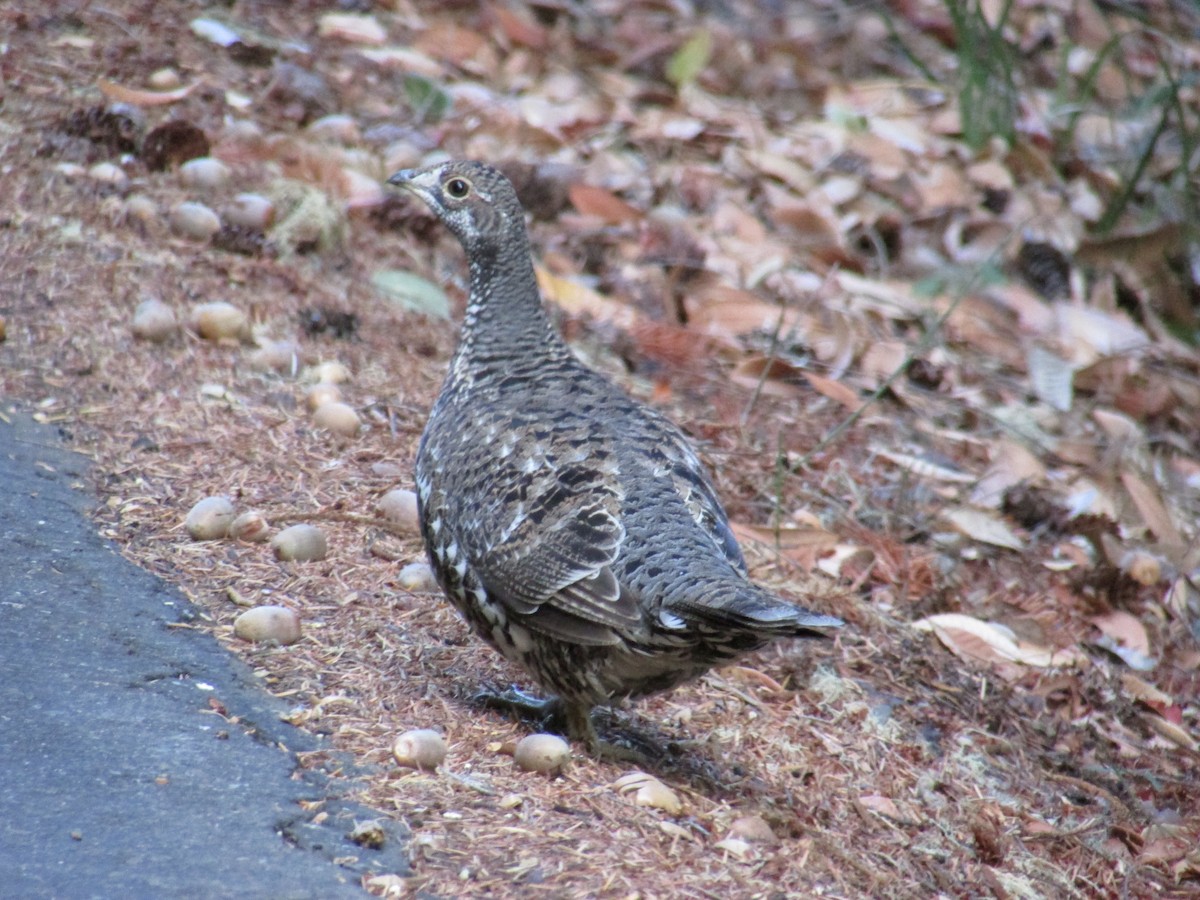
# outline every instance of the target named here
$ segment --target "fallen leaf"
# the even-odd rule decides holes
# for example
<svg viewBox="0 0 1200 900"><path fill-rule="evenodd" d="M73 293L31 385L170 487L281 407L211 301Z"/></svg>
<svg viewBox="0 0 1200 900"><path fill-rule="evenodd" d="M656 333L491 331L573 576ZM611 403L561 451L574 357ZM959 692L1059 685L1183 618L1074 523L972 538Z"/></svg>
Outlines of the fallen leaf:
<svg viewBox="0 0 1200 900"><path fill-rule="evenodd" d="M875 445L872 450L875 454L918 476L951 483L972 483L976 481L976 476L916 455L895 451Z"/></svg>
<svg viewBox="0 0 1200 900"><path fill-rule="evenodd" d="M972 490L971 501L974 505L995 508L1000 506L1008 489L1019 484L1037 484L1043 482L1047 475L1046 467L1038 457L1027 449L1024 445L1012 440L1002 438L993 446L991 464Z"/></svg>
<svg viewBox="0 0 1200 900"><path fill-rule="evenodd" d="M758 391L767 396L786 397L795 397L802 393L798 381L807 374L791 363L780 358L755 355L744 358L730 371L729 380L750 391Z"/></svg>
<svg viewBox="0 0 1200 900"><path fill-rule="evenodd" d="M850 412L857 412L864 404L857 391L833 379L823 377L810 372L804 372L803 376L817 392L839 403Z"/></svg>
<svg viewBox="0 0 1200 900"><path fill-rule="evenodd" d="M505 37L513 43L537 50L542 50L547 46L549 39L547 29L535 21L524 6L511 6L496 2L487 4L487 13L499 26Z"/></svg>
<svg viewBox="0 0 1200 900"><path fill-rule="evenodd" d="M1104 633L1128 647L1148 656L1150 655L1150 645L1147 632L1143 624L1133 614L1120 610L1114 610L1103 615L1090 618L1091 623Z"/></svg>
<svg viewBox="0 0 1200 900"><path fill-rule="evenodd" d="M859 796L855 801L856 805L862 810L870 812L898 822L903 822L907 821L893 800L887 797L877 794L868 794Z"/></svg>
<svg viewBox="0 0 1200 900"><path fill-rule="evenodd" d="M557 276L538 266L535 270L539 287L546 298L574 315L587 315L599 321L606 322L628 332L633 330L644 318L629 305L607 298L578 281Z"/></svg>
<svg viewBox="0 0 1200 900"><path fill-rule="evenodd" d="M318 34L322 37L330 37L354 43L373 45L383 44L387 37L386 31L374 17L368 14L346 13L326 13L318 19Z"/></svg>
<svg viewBox="0 0 1200 900"><path fill-rule="evenodd" d="M1024 549L1025 544L1004 521L986 511L965 507L943 511L941 516L964 535L974 540L1007 549L1018 551Z"/></svg>
<svg viewBox="0 0 1200 900"><path fill-rule="evenodd" d="M1034 343L1028 348L1026 360L1031 385L1037 398L1059 412L1066 412L1070 410L1073 402L1073 380L1074 368L1062 358Z"/></svg>
<svg viewBox="0 0 1200 900"><path fill-rule="evenodd" d="M1175 547L1184 547L1184 540L1171 518L1165 506L1151 486L1133 472L1126 470L1121 473L1121 481L1146 525L1163 544Z"/></svg>
<svg viewBox="0 0 1200 900"><path fill-rule="evenodd" d="M712 33L706 29L699 29L670 58L665 69L665 77L677 88L694 81L709 63L712 53Z"/></svg>
<svg viewBox="0 0 1200 900"><path fill-rule="evenodd" d="M987 622L965 614L949 613L930 616L912 623L912 627L921 631L932 631L945 646L961 658L995 664L1012 663L1036 667L1068 667L1078 665L1084 658L1078 650L1071 648L1054 651L1049 648L1018 641L1012 630L999 624Z"/></svg>
<svg viewBox="0 0 1200 900"><path fill-rule="evenodd" d="M106 96L115 101L141 107L150 107L174 103L187 97L205 82L200 78L190 85L167 91L153 91L126 87L104 79L98 79L97 86Z"/></svg>
<svg viewBox="0 0 1200 900"><path fill-rule="evenodd" d="M450 308L448 299L440 287L412 273L396 270L379 270L372 275L372 284L388 299L405 309L449 319L450 315Z"/></svg>
<svg viewBox="0 0 1200 900"><path fill-rule="evenodd" d="M605 223L614 225L638 220L644 217L642 212L610 192L601 188L583 184L571 184L568 189L568 194L572 203L581 214L593 216Z"/></svg>
<svg viewBox="0 0 1200 900"><path fill-rule="evenodd" d="M801 566L806 571L812 571L819 560L837 547L840 539L834 533L818 527L782 526L778 528L732 522L731 528L739 541L745 544L753 542L770 547Z"/></svg>

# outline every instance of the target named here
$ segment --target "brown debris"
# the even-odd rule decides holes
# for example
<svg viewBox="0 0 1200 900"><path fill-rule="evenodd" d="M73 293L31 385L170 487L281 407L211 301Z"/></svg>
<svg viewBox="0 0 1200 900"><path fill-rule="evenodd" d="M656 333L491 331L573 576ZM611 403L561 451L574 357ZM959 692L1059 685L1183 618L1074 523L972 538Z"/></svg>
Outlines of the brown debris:
<svg viewBox="0 0 1200 900"><path fill-rule="evenodd" d="M733 16L689 14L672 5L621 0L605 15L582 3L427 3L372 7L385 45L319 36L319 13L305 5L255 20L284 46L316 42L275 65L189 37L185 20L145 25L127 0L76 12L78 40L49 54L31 16L10 14L5 100L31 127L10 134L0 277L13 288L0 303L5 407L28 408L95 460L96 526L133 561L184 589L207 624L331 749L303 756L303 766L337 765L341 753L378 770L352 790L412 832L413 879L374 872L368 890L460 896L1125 896L1186 896L1200 885L1200 659L1195 636L1200 614L1200 388L1187 231L1163 196L1185 202L1179 115L1194 131L1195 15L1186 4L1141 3L1138 20L1112 4L1012 5L1003 33L1024 50L1015 136L968 149L954 83L963 66L943 4L892 3L888 18L773 13L774 6L732 0ZM612 730L666 748L650 773L679 803L643 806L613 787L628 771L580 755L554 777L522 773L503 751L537 728L473 705L472 693L523 679L477 639L423 578L420 538L371 512L382 494L411 487L414 448L454 343L452 324L381 302L370 280L383 267L410 272L462 297L462 255L425 212L378 189L390 160L415 166L435 152L505 163L529 209L543 284L577 350L699 439L758 581L848 619L836 643L773 646L695 684L614 713ZM307 254L275 257L257 232L220 231L212 244L187 243L165 232L165 211L197 199L223 210L239 190L270 196L280 174L345 220L345 241L300 240ZM279 562L265 542L188 540L185 511L205 495L225 495L269 529L316 522L329 538L326 559ZM255 365L253 345L180 333L161 343L134 339L128 324L147 295L178 311L221 300L244 310L256 345L285 347L279 365ZM205 81L170 104L131 111L101 103L100 73L137 91L150 83L126 45ZM351 440L314 426L305 403L306 366L336 360L355 376L337 387L362 422ZM295 610L305 630L290 646L234 640L239 613L269 604ZM1122 210L1122 191L1158 121L1121 102L1163 90L1166 65L1181 95ZM433 727L450 749L437 771L398 767L391 754L396 735ZM193 198L173 170L209 151L232 170L230 186ZM408 118L403 76L411 68L452 101L436 123ZM712 48L700 71L673 83L673 59L704 29ZM335 147L297 127L336 110L346 117ZM81 163L121 163L137 191L93 178ZM928 65L938 82L919 81L899 45ZM1066 96L1080 113L1068 123L1048 114ZM365 822L356 833L366 857L379 832Z"/></svg>

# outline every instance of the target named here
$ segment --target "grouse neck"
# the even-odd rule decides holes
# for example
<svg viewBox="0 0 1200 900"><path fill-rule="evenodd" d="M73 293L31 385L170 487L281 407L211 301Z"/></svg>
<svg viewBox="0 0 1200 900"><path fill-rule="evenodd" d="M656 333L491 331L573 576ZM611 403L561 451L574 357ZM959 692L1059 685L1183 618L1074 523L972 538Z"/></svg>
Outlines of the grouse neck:
<svg viewBox="0 0 1200 900"><path fill-rule="evenodd" d="M570 352L558 334L543 304L526 239L522 236L501 246L478 247L469 256L469 298L460 337L459 354L468 354L477 360L538 356L544 353L553 356Z"/></svg>

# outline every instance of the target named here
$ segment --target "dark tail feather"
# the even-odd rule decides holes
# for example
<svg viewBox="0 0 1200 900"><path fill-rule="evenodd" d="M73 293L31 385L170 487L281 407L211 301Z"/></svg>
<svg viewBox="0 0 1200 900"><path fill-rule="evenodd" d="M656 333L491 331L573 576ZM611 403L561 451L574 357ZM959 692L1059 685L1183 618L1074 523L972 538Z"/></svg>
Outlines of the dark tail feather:
<svg viewBox="0 0 1200 900"><path fill-rule="evenodd" d="M816 637L829 637L828 632L843 626L844 622L836 617L818 614L783 600L756 586L742 582L733 590L722 594L715 602L690 604L678 611L687 617L724 630L747 631L765 635Z"/></svg>

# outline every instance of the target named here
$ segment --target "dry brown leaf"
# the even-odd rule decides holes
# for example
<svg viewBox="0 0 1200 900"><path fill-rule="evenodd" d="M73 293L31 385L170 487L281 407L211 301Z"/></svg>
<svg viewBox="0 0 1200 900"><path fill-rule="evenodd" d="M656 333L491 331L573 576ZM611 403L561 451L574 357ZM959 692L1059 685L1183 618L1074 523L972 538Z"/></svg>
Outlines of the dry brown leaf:
<svg viewBox="0 0 1200 900"><path fill-rule="evenodd" d="M1181 725L1156 715L1145 715L1142 720L1161 737L1182 748L1194 753L1200 750L1200 745L1194 737Z"/></svg>
<svg viewBox="0 0 1200 900"><path fill-rule="evenodd" d="M779 682L762 672L758 670L744 666L728 666L719 670L721 675L731 680L761 688L772 694L781 694L786 691Z"/></svg>
<svg viewBox="0 0 1200 900"><path fill-rule="evenodd" d="M445 68L442 63L422 53L407 47L361 48L358 54L381 66L412 73L435 79L443 77L445 73Z"/></svg>
<svg viewBox="0 0 1200 900"><path fill-rule="evenodd" d="M807 374L782 358L753 355L740 360L729 373L730 381L748 390L759 391L765 395L779 397L795 397L803 394L798 382Z"/></svg>
<svg viewBox="0 0 1200 900"><path fill-rule="evenodd" d="M486 71L494 68L494 56L485 38L478 32L446 22L440 22L419 35L410 48L426 56L436 59L440 59L462 68L468 68L473 71L479 71L481 64Z"/></svg>
<svg viewBox="0 0 1200 900"><path fill-rule="evenodd" d="M990 466L972 490L971 502L978 506L998 508L1002 502L1006 490L1021 483L1043 483L1047 475L1046 467L1039 458L1023 445L1008 439L999 439L992 448L992 460Z"/></svg>
<svg viewBox="0 0 1200 900"><path fill-rule="evenodd" d="M877 341L869 345L863 354L859 364L859 369L871 387L876 388L903 367L909 359L909 348L907 344L897 341Z"/></svg>
<svg viewBox="0 0 1200 900"><path fill-rule="evenodd" d="M525 7L514 7L497 2L487 3L486 9L488 16L495 21L508 40L515 44L539 51L548 45L549 35L546 28L536 22L528 13Z"/></svg>
<svg viewBox="0 0 1200 900"><path fill-rule="evenodd" d="M1004 191L1011 190L1015 185L1015 181L1009 167L999 160L987 159L969 165L966 169L966 174L969 180L975 184L993 191Z"/></svg>
<svg viewBox="0 0 1200 900"><path fill-rule="evenodd" d="M1120 679L1126 693L1134 699L1144 703L1156 709L1166 708L1174 703L1171 696L1131 673L1122 673Z"/></svg>
<svg viewBox="0 0 1200 900"><path fill-rule="evenodd" d="M1123 314L1115 314L1096 309L1061 302L1054 305L1060 345L1072 353L1071 361L1079 367L1091 364L1103 356L1117 355L1143 350L1152 343L1146 333Z"/></svg>
<svg viewBox="0 0 1200 900"><path fill-rule="evenodd" d="M864 404L857 391L833 379L828 378L809 372L803 372L803 376L817 392L839 403L850 412L857 412Z"/></svg>
<svg viewBox="0 0 1200 900"><path fill-rule="evenodd" d="M954 483L972 483L976 480L976 476L957 469L953 469L922 457L889 449L881 446L874 446L872 452L902 468L918 476L932 478L939 481Z"/></svg>
<svg viewBox="0 0 1200 900"><path fill-rule="evenodd" d="M720 283L701 286L686 297L689 327L718 339L732 347L741 347L738 337L756 332L777 333L791 340L801 340L812 330L811 317L763 300L753 293Z"/></svg>
<svg viewBox="0 0 1200 900"><path fill-rule="evenodd" d="M386 29L370 14L346 13L326 13L318 19L318 35L322 37L330 37L353 43L373 45L382 45L387 37Z"/></svg>
<svg viewBox="0 0 1200 900"><path fill-rule="evenodd" d="M860 795L855 802L859 808L899 822L906 821L895 802L889 798L878 794Z"/></svg>
<svg viewBox="0 0 1200 900"><path fill-rule="evenodd" d="M1092 617L1090 621L1102 632L1122 645L1147 657L1151 656L1149 640L1145 626L1135 617L1129 613L1121 610L1114 610L1103 615Z"/></svg>
<svg viewBox="0 0 1200 900"><path fill-rule="evenodd" d="M941 516L965 536L977 541L1006 549L1017 551L1024 549L1025 544L1004 521L984 510L962 507L944 511Z"/></svg>
<svg viewBox="0 0 1200 900"><path fill-rule="evenodd" d="M141 107L150 107L174 103L185 98L205 83L202 77L190 85L167 91L156 91L125 87L105 79L98 79L97 86L101 92L114 101Z"/></svg>
<svg viewBox="0 0 1200 900"><path fill-rule="evenodd" d="M812 172L789 157L765 151L746 150L741 154L750 166L763 174L776 179L788 185L801 194L806 194L815 188L816 180Z"/></svg>
<svg viewBox="0 0 1200 900"><path fill-rule="evenodd" d="M887 181L898 179L907 174L911 166L909 155L895 143L875 133L856 131L848 138L848 150L866 159L869 170L875 178Z"/></svg>
<svg viewBox="0 0 1200 900"><path fill-rule="evenodd" d="M777 528L732 522L731 527L738 540L744 544L757 543L778 551L785 557L798 565L807 573L817 568L821 560L835 551L839 544L838 536L822 528L785 526Z"/></svg>
<svg viewBox="0 0 1200 900"><path fill-rule="evenodd" d="M576 183L569 186L568 194L572 203L581 214L592 216L607 224L615 225L639 220L643 218L643 213L639 210L607 190L589 185Z"/></svg>
<svg viewBox="0 0 1200 900"><path fill-rule="evenodd" d="M554 275L539 266L535 269L539 287L546 298L574 315L586 315L629 332L642 321L643 317L631 307L602 295L579 282Z"/></svg>
<svg viewBox="0 0 1200 900"><path fill-rule="evenodd" d="M1026 361L1030 382L1036 397L1052 408L1061 412L1068 412L1071 408L1074 398L1073 381L1074 367L1057 355L1036 344L1028 346Z"/></svg>
<svg viewBox="0 0 1200 900"><path fill-rule="evenodd" d="M1121 473L1121 481L1146 525L1162 544L1173 547L1184 547L1184 540L1157 493L1150 485L1133 472L1126 470Z"/></svg>
<svg viewBox="0 0 1200 900"><path fill-rule="evenodd" d="M1054 651L1049 648L1018 641L1010 628L962 614L949 613L931 616L911 623L919 631L932 631L945 646L961 658L995 664L1013 663L1035 667L1070 667L1078 665L1084 658L1078 650L1071 648Z"/></svg>
<svg viewBox="0 0 1200 900"><path fill-rule="evenodd" d="M926 215L938 214L948 209L971 206L976 202L973 198L975 193L963 176L958 166L945 163L935 163L926 174L917 176L914 180L921 203L921 208Z"/></svg>

